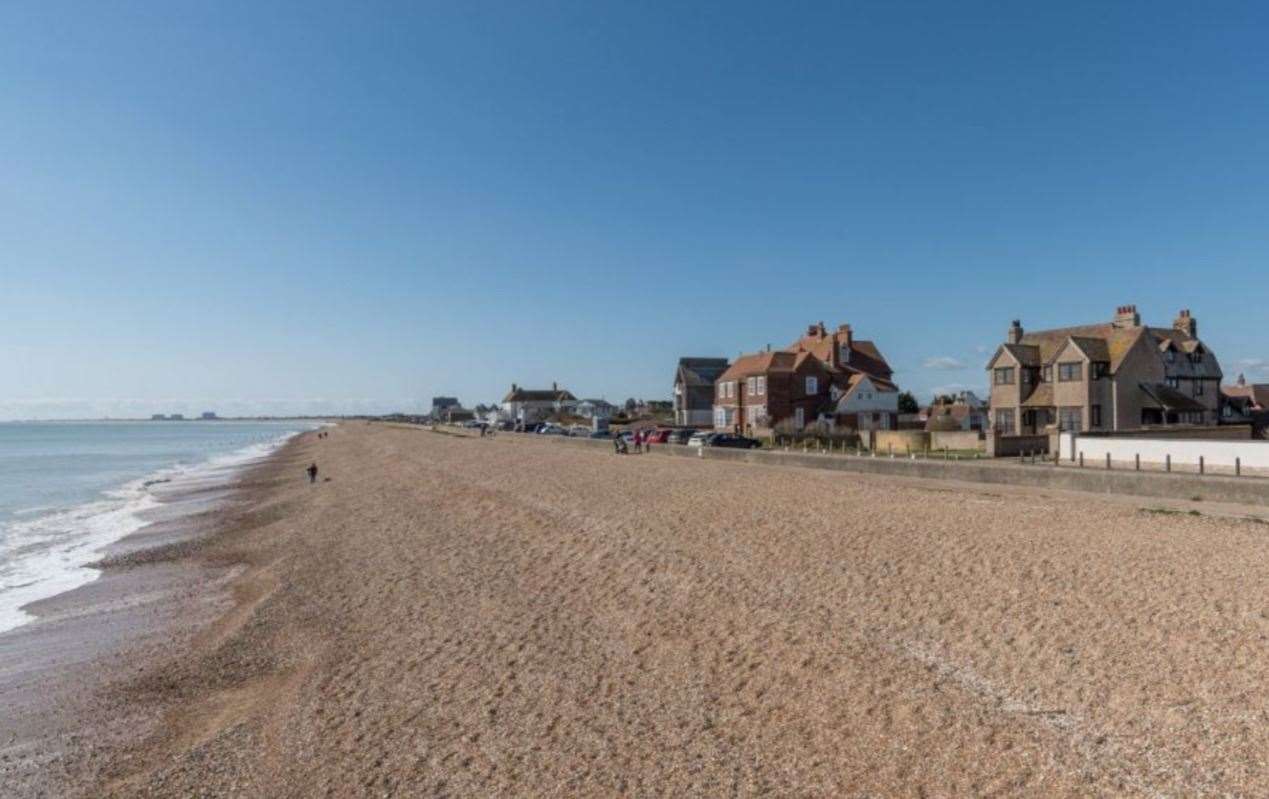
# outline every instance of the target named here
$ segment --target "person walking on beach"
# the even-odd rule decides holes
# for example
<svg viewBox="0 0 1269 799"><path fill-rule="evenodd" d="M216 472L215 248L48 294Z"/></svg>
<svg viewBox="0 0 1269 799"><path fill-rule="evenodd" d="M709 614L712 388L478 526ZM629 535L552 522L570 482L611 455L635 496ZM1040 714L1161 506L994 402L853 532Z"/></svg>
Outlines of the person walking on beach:
<svg viewBox="0 0 1269 799"><path fill-rule="evenodd" d="M637 430L636 430L633 436L634 450L636 454L641 454L642 450L642 432Z"/></svg>
<svg viewBox="0 0 1269 799"><path fill-rule="evenodd" d="M315 462L309 466L306 470L310 480L310 484L315 484L318 473L318 468Z"/></svg>

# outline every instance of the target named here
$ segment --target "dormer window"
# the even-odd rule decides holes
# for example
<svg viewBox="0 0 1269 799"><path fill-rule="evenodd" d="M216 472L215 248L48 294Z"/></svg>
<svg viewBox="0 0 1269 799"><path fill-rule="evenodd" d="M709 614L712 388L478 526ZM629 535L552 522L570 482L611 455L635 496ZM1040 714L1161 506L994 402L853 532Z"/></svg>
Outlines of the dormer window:
<svg viewBox="0 0 1269 799"><path fill-rule="evenodd" d="M849 363L851 356L851 348L847 345L842 345L841 348L841 359L840 357L842 363Z"/></svg>
<svg viewBox="0 0 1269 799"><path fill-rule="evenodd" d="M818 381L816 376L808 376L805 380L805 392L808 396L813 395L818 393Z"/></svg>

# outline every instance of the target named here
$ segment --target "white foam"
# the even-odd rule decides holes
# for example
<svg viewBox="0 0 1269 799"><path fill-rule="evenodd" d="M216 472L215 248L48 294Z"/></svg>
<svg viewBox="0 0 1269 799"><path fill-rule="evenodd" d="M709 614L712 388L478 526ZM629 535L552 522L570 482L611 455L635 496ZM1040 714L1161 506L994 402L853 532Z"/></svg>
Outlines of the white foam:
<svg viewBox="0 0 1269 799"><path fill-rule="evenodd" d="M146 525L145 512L160 505L151 489L155 484L172 489L188 482L223 478L267 456L297 433L291 432L270 441L258 443L230 453L216 456L194 466L169 468L135 479L91 502L11 523L0 543L0 632L28 623L36 618L22 609L26 605L79 587L95 579L101 572L87 565L100 560L102 549ZM38 509L30 509L27 515L43 510Z"/></svg>

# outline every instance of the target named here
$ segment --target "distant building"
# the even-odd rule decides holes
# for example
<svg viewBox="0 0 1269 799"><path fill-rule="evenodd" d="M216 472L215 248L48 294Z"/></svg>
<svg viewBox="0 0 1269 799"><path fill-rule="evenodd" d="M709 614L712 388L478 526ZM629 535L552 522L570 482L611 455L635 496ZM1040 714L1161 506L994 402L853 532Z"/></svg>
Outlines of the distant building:
<svg viewBox="0 0 1269 799"><path fill-rule="evenodd" d="M808 326L806 334L785 350L761 352L740 357L715 381L714 429L750 432L784 423L798 430L813 422L822 421L856 430L898 428L898 388L891 380L892 370L873 342L854 338L851 326L845 323L830 333L822 322Z"/></svg>
<svg viewBox="0 0 1269 799"><path fill-rule="evenodd" d="M162 421L167 419L166 415L160 413L158 414L152 414L151 419L153 421Z"/></svg>
<svg viewBox="0 0 1269 799"><path fill-rule="evenodd" d="M503 399L501 406L503 416L510 420L523 423L535 422L554 413L571 412L576 409L577 399L571 392L561 389L553 382L551 390L535 390L525 389L513 383L509 392Z"/></svg>
<svg viewBox="0 0 1269 799"><path fill-rule="evenodd" d="M1063 431L1122 430L1158 425L1218 423L1222 372L1216 357L1197 336L1197 321L1188 310L1181 310L1170 328L1144 326L1134 305L1119 306L1112 322L1029 332L1016 320L986 368L992 381L990 407L992 428L1001 435L1035 435L1054 423Z"/></svg>
<svg viewBox="0 0 1269 799"><path fill-rule="evenodd" d="M686 357L679 359L674 381L674 391L673 407L676 426L708 426L713 424L714 385L719 376L728 369L729 363L726 358Z"/></svg>
<svg viewBox="0 0 1269 799"><path fill-rule="evenodd" d="M584 399L577 403L576 408L576 414L582 417L590 419L601 418L607 419L612 417L616 413L617 407L603 399L592 399Z"/></svg>
<svg viewBox="0 0 1269 799"><path fill-rule="evenodd" d="M1221 401L1220 420L1222 424L1251 424L1256 438L1264 438L1269 427L1269 384L1248 384L1241 373L1234 384L1221 387Z"/></svg>
<svg viewBox="0 0 1269 799"><path fill-rule="evenodd" d="M185 419L184 414L175 413L170 415L166 418L170 421L181 421Z"/></svg>
<svg viewBox="0 0 1269 799"><path fill-rule="evenodd" d="M944 397L936 401L921 414L925 417L924 429L928 431L949 431L956 430L967 431L988 429L989 405L970 391L963 391L951 397L949 403Z"/></svg>
<svg viewBox="0 0 1269 799"><path fill-rule="evenodd" d="M206 411L202 413L200 418L203 420L216 420L218 417L216 412L210 411Z"/></svg>

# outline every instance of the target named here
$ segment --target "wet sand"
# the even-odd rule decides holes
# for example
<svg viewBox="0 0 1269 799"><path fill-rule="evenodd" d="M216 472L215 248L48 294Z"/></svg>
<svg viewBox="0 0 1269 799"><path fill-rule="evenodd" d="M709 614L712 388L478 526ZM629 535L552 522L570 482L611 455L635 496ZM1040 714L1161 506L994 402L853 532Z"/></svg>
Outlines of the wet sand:
<svg viewBox="0 0 1269 799"><path fill-rule="evenodd" d="M190 636L170 653L146 646L130 653L136 676L114 675L82 712L143 720L136 729L85 757L81 741L67 744L83 795L156 796L632 795L1111 796L1267 795L1269 787L1269 526L1246 520L1156 512L1091 496L939 486L867 476L645 455L618 458L605 450L507 433L488 440L377 425L345 424L321 441L304 435L259 473L250 506L203 545L161 567L221 570L233 601L212 615L204 602L173 625ZM330 481L309 487L298 472L313 457Z"/></svg>

